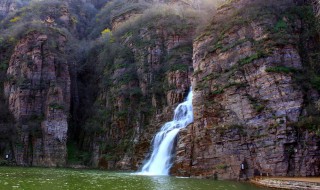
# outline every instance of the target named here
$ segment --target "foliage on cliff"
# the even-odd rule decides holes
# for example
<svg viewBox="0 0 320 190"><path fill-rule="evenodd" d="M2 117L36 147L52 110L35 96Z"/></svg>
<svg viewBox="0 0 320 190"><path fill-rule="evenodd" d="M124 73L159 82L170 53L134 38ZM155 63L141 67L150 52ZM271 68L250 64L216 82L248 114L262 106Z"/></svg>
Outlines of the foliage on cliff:
<svg viewBox="0 0 320 190"><path fill-rule="evenodd" d="M320 50L317 44L319 43L320 23L314 11L314 7L310 4L304 3L297 5L284 1L282 6L277 2L256 1L247 6L241 7L230 14L215 16L211 22L203 32L195 39L199 42L210 39L207 43L206 51L203 51L199 56L205 59L213 55L222 54L235 48L251 44L254 51L238 60L230 69L226 69L221 73L209 75L196 85L196 90L208 90L211 79L218 79L222 73L230 73L232 77L236 72L245 70L250 65L254 64L258 61L269 57L275 54L274 49L281 48L290 45L295 46L298 48L303 64L303 68L299 69L281 65L271 66L265 69L268 72L290 74L294 79L296 85L301 86L306 96L305 103L308 108L306 116L302 116L297 126L307 128L313 131L320 131L320 125L314 117L319 114L311 97L306 95L314 90L319 91L319 54ZM253 27L260 27L269 32L258 40L254 40L252 34L248 34L243 38L231 42L224 40L232 33L244 27L248 27L252 26L254 22L258 22L258 26ZM208 94L215 95L222 94L223 90L232 86L246 87L247 84L231 84L223 87L218 86ZM242 1L232 1L221 7L221 11L227 10L235 4ZM262 111L264 107L262 102L261 105L255 105L258 111ZM204 71L195 69L194 77ZM267 18L272 21L266 22Z"/></svg>
<svg viewBox="0 0 320 190"><path fill-rule="evenodd" d="M61 72L62 64L70 64L67 68L72 66L81 59L82 49L78 46L80 38L85 35L84 30L90 19L94 16L96 11L93 7L76 1L69 3L58 1L32 1L30 3L6 16L0 23L1 28L0 47L0 84L1 88L0 99L1 108L0 109L0 128L1 132L0 150L0 154L11 154L10 159L17 161L19 155L15 154L16 149L23 152L23 148L27 147L27 151L36 151L40 152L43 150L32 150L35 142L44 137L41 125L44 120L45 107L40 107L41 111L33 114L28 113L22 118L15 118L19 121L16 121L9 111L8 98L18 89L23 90L28 89L33 92L43 89L43 95L45 90L49 88L49 84L44 82L41 77L38 85L31 82L30 76L25 76L27 72L32 72L32 68L35 69L35 64L36 60L33 56L35 51L40 49L40 53L49 52L51 55L39 55L43 57L47 56L54 57L55 70L59 75ZM17 64L21 64L21 68L27 68L22 71L15 71L12 73L19 73L14 76L6 73L10 62L17 62ZM55 102L49 102L48 109L57 110L67 110L68 105L61 105ZM45 44L36 39L34 40L32 45L25 42L37 35L42 35L47 36L43 39ZM15 85L5 97L3 91L4 83ZM24 51L25 46L29 46L28 54L20 56L19 51ZM33 155L29 154L23 160L32 162ZM25 143L22 134L28 134L29 141ZM28 101L36 99L31 92ZM60 153L62 161L65 154L62 148ZM23 44L23 48L18 48L14 46ZM47 58L41 61L44 65L48 59ZM26 111L32 112L32 107ZM62 45L64 39L68 41ZM44 99L40 104L45 104ZM50 157L50 155L45 155L45 157Z"/></svg>
<svg viewBox="0 0 320 190"><path fill-rule="evenodd" d="M157 111L167 106L166 97L166 91L176 88L168 84L167 73L177 71L188 72L191 64L192 50L192 39L198 18L198 13L190 9L176 11L176 9L166 5L159 5L143 12L143 13L128 20L113 31L103 28L112 28L111 24L105 24L104 27L98 26L95 30L102 33L93 47L86 62L83 66L85 70L81 71L80 76L84 77L88 77L88 73L92 73L90 80L97 81L96 86L96 99L91 99L91 103L87 102L87 105L93 104L93 106L86 111L84 117L86 121L82 128L85 135L93 141L93 139L98 139L103 154L119 156L129 151L133 144L134 128L138 125L143 129L150 125L150 120ZM114 15L121 15L114 9L113 9ZM157 105L152 105L152 101L158 102ZM95 67L90 66L93 62L96 63ZM119 12L123 12L123 7L121 7ZM178 41L173 42L175 36ZM103 12L109 7L109 3ZM111 18L107 17L107 22ZM168 47L168 43L173 43ZM183 43L179 43L180 39Z"/></svg>
<svg viewBox="0 0 320 190"><path fill-rule="evenodd" d="M229 78L253 64L272 56L275 48L281 48L289 44L298 47L303 60L303 68L299 69L282 65L270 65L265 71L269 73L279 73L292 76L298 86L302 86L305 95L314 90L320 91L319 48L319 26L311 6L293 6L288 8L285 0L276 5L274 1L258 1L250 2L250 6L237 5L238 0L201 1L197 0L166 1L162 3L146 0L117 0L109 1L103 6L104 1L95 2L95 5L76 0L64 1L54 0L52 1L32 1L21 8L1 19L0 56L0 85L11 78L5 74L13 49L18 41L35 31L48 35L48 49L58 55L57 59L68 60L72 77L72 99L69 123L69 157L71 163L92 164L94 155L101 155L102 159L119 161L126 154L132 154L135 139L155 129L153 123L157 116L167 112L167 108L182 100L185 92L190 84L189 80L210 71L193 68L192 62L193 50L193 42L206 42L199 56L204 60L215 54L223 54L247 44L252 44L252 53L239 56L230 68L221 68L220 73L210 73L197 82L194 90L206 92L210 100L203 107L212 107L216 105L215 99L231 88L243 89L247 87L247 82L231 81L224 81L223 74L230 74ZM319 110L312 105L314 101L305 96L306 114L291 126L319 132ZM269 37L255 40L249 34L242 39L227 41L229 35L242 27L251 27L253 21L262 23ZM10 134L15 134L14 122L7 108L7 103L0 88L0 124L2 130L10 130ZM266 110L266 102L247 96L256 114L263 114ZM62 51L58 49L56 40L61 35L67 38L66 50ZM31 126L40 126L41 117L37 116L26 123ZM233 9L230 14L214 16L217 5L221 6L218 11L222 12ZM63 106L56 104L50 104L51 109L62 110ZM220 83L211 88L213 79L220 79ZM237 128L243 132L243 126L233 125L229 128ZM33 130L38 127L29 127L37 136L39 131ZM204 22L209 22L207 27L201 27ZM263 23L267 19L272 20L268 23ZM5 151L1 149L0 154Z"/></svg>

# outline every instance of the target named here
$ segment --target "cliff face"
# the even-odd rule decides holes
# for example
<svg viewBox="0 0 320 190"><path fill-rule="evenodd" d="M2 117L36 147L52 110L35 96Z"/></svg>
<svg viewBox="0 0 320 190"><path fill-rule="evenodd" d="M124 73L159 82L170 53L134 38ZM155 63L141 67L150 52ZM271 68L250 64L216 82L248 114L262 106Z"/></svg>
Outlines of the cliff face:
<svg viewBox="0 0 320 190"><path fill-rule="evenodd" d="M72 136L67 132L71 131L68 122L74 112L71 113L71 106L76 110L78 93L76 84L77 76L76 72L79 60L83 59L82 51L84 48L80 47L80 38L86 35L86 31L89 22L97 12L95 7L101 7L104 1L32 1L0 1L13 3L19 2L19 7L10 14L6 15L0 23L1 27L0 48L0 83L1 87L0 98L1 105L0 118L0 130L4 132L0 137L0 160L7 164L46 166L62 166L66 164L67 156L67 136ZM5 159L8 154L10 159Z"/></svg>
<svg viewBox="0 0 320 190"><path fill-rule="evenodd" d="M124 169L137 169L149 151L151 141L153 136L163 123L171 119L174 108L179 102L183 101L184 95L188 92L192 68L192 38L194 30L192 21L188 23L186 18L182 18L174 13L166 7L160 7L166 10L168 15L158 12L154 13L150 13L152 19L145 17L140 18L134 23L134 27L125 28L125 19L120 23L114 23L119 29L108 35L112 35L112 42L106 41L111 44L104 47L110 54L106 54L107 65L104 68L104 76L103 81L107 81L100 86L100 91L95 104L98 113L102 110L106 110L107 117L92 118L87 120L87 126L94 125L95 121L101 122L99 129L102 131L91 132L92 138L91 142L95 142L89 145L95 149L98 155L93 162L102 167ZM169 25L172 23L161 20L171 17L175 17L177 26ZM115 47L120 46L120 49L109 51L108 46ZM183 31L179 29L182 25L185 27ZM122 20L125 17L120 16ZM126 19L132 19L131 16ZM111 54L114 58L110 58ZM113 51L117 53L111 53Z"/></svg>
<svg viewBox="0 0 320 190"><path fill-rule="evenodd" d="M4 0L0 1L0 19L5 16L9 13L15 11L18 7L19 6L17 2L13 0Z"/></svg>
<svg viewBox="0 0 320 190"><path fill-rule="evenodd" d="M66 37L58 33L54 35L44 34L40 32L31 32L20 40L16 46L10 60L7 72L7 82L5 82L5 95L8 99L9 109L16 119L17 125L18 140L12 147L10 154L17 163L19 165L48 166L61 166L65 164L66 156L66 145L68 125L67 120L70 102L70 81L69 70L67 62L62 56L65 50ZM56 43L53 51L50 43L54 41Z"/></svg>
<svg viewBox="0 0 320 190"><path fill-rule="evenodd" d="M302 51L301 42L308 46L308 38L302 34L306 26L306 18L296 16L298 7L291 1L283 2L283 5L268 3L264 5L243 1L235 1L229 5L222 8L215 17L210 28L194 43L194 50L193 63L194 71L192 82L194 89L194 97L193 101L195 118L194 124L181 132L177 149L177 155L172 173L176 175L209 177L223 179L244 179L259 175L288 176L312 176L319 175L320 170L320 158L319 137L316 130L307 129L298 125L313 114L306 110L319 99L319 95L314 88L300 82L298 78L307 70L308 64ZM273 5L277 5L278 9L274 9ZM313 107L314 113L318 109Z"/></svg>
<svg viewBox="0 0 320 190"><path fill-rule="evenodd" d="M161 1L156 6L150 1L110 1L98 14L97 9L106 1L86 0L71 0L67 1L43 1L31 4L2 20L0 24L4 34L0 39L0 84L4 83L4 96L0 92L0 131L11 136L0 135L0 155L8 154L18 165L55 166L65 166L68 148L68 164L86 164L91 166L112 169L137 170L149 153L152 138L163 124L172 119L174 108L183 100L192 85L194 93L194 123L180 132L177 142L175 163L170 173L176 175L228 179L245 179L258 175L297 176L314 176L320 174L320 156L319 143L320 125L319 92L320 88L319 61L319 36L315 18L311 8L303 1L286 0L282 1L244 0L229 1L219 9L203 32L195 39L196 27L201 19L199 9L211 9L194 1ZM0 10L10 10L9 1L2 1Z"/></svg>

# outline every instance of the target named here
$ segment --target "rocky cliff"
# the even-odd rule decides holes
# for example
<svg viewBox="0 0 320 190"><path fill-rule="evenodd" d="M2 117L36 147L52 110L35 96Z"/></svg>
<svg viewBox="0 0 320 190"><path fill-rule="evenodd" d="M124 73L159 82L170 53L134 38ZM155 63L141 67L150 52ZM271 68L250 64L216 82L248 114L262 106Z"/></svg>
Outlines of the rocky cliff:
<svg viewBox="0 0 320 190"><path fill-rule="evenodd" d="M0 24L4 35L0 39L0 82L4 94L0 92L0 131L7 135L0 135L0 155L8 154L18 165L57 166L68 164L78 164L110 169L137 170L148 155L153 136L165 122L171 120L174 108L183 100L192 85L194 93L194 123L180 132L177 141L175 163L171 171L173 175L227 179L246 179L258 175L297 176L314 176L320 174L320 154L319 145L320 123L319 92L320 88L319 57L319 26L312 8L308 1L287 0L283 1L241 0L223 1L218 10L197 1L133 1L129 0L105 1L70 0L66 1L34 2L8 15ZM208 15L212 16L206 27L201 27Z"/></svg>
<svg viewBox="0 0 320 190"><path fill-rule="evenodd" d="M99 7L103 1L75 1L24 1L24 6L7 15L1 22L0 52L1 72L0 80L1 88L0 99L1 103L0 122L0 130L4 132L1 136L0 149L1 159L9 157L4 163L23 165L50 166L62 166L66 164L67 156L67 138L70 127L69 121L71 114L71 110L75 109L78 95L76 82L77 78L76 63L82 59L82 50L80 40L86 33L86 29L89 21L98 10L94 6Z"/></svg>
<svg viewBox="0 0 320 190"><path fill-rule="evenodd" d="M182 101L189 88L192 69L192 41L194 21L188 21L188 14L183 17L168 6L159 6L159 10L150 11L144 15L139 16L124 13L110 20L114 31L108 31L102 36L106 41L100 56L104 58L101 63L104 67L104 73L100 73L102 76L100 88L93 109L97 112L93 118L90 112L84 132L93 140L85 140L91 142L89 146L94 147L99 155L92 162L102 167L126 169L137 169L148 152L151 139L155 132L160 128L164 121L171 119L174 106ZM133 24L128 26L126 22L132 20ZM97 126L96 130L92 130L92 126ZM124 14L130 16L125 20ZM175 18L174 22L167 18Z"/></svg>
<svg viewBox="0 0 320 190"><path fill-rule="evenodd" d="M63 58L66 37L60 34L45 34L38 32L31 32L18 42L11 57L7 73L7 81L4 88L5 94L8 99L9 109L14 116L17 123L18 140L13 146L13 150L9 154L13 156L18 165L49 166L61 166L65 164L66 154L66 145L68 125L67 121L70 103L70 78L68 65L67 61ZM56 42L56 50L52 52L52 47L50 47L52 41Z"/></svg>
<svg viewBox="0 0 320 190"><path fill-rule="evenodd" d="M0 2L0 19L5 16L11 12L15 11L18 7L19 6L18 2L17 2L13 0L3 0L1 1Z"/></svg>
<svg viewBox="0 0 320 190"><path fill-rule="evenodd" d="M194 89L194 108L195 120L193 125L181 132L177 149L177 156L172 171L175 175L208 177L222 179L245 179L257 175L290 176L314 176L319 175L320 159L318 124L305 122L313 117L318 108L313 107L320 97L314 86L308 84L308 80L301 81L301 77L311 64L304 53L314 46L309 42L317 34L304 34L306 27L311 27L306 7L298 7L294 2L288 1L279 2L239 1L234 2L220 9L206 32L194 42L194 49L193 62L194 72L192 82ZM299 14L304 9L306 15Z"/></svg>

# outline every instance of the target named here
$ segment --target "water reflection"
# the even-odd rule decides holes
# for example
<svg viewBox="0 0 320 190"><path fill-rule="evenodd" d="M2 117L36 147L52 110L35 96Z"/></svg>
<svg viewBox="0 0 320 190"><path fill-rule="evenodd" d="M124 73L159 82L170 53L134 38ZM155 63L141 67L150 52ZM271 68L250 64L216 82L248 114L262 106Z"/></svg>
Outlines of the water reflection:
<svg viewBox="0 0 320 190"><path fill-rule="evenodd" d="M143 178L140 178L145 180L144 183L145 187L138 190L142 189L149 190L267 190L271 190L267 188L258 187L248 183L242 183L231 181L220 181L201 179L184 178L165 176L139 176ZM148 184L147 186L145 185Z"/></svg>
<svg viewBox="0 0 320 190"><path fill-rule="evenodd" d="M169 190L174 186L172 178L171 178L167 176L144 176L147 177L149 180L149 182L151 186L151 189L158 190L162 190L166 189Z"/></svg>

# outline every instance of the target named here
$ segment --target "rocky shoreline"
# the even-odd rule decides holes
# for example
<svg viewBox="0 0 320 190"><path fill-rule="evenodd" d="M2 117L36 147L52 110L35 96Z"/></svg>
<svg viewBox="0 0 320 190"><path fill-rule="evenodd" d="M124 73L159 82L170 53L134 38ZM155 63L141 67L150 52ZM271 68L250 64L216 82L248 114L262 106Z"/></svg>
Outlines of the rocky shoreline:
<svg viewBox="0 0 320 190"><path fill-rule="evenodd" d="M251 178L250 182L260 186L263 186L273 188L282 189L301 190L316 190L320 189L320 179L318 178L296 178L298 179L292 178L268 178L262 177L264 178L257 177L252 179Z"/></svg>

